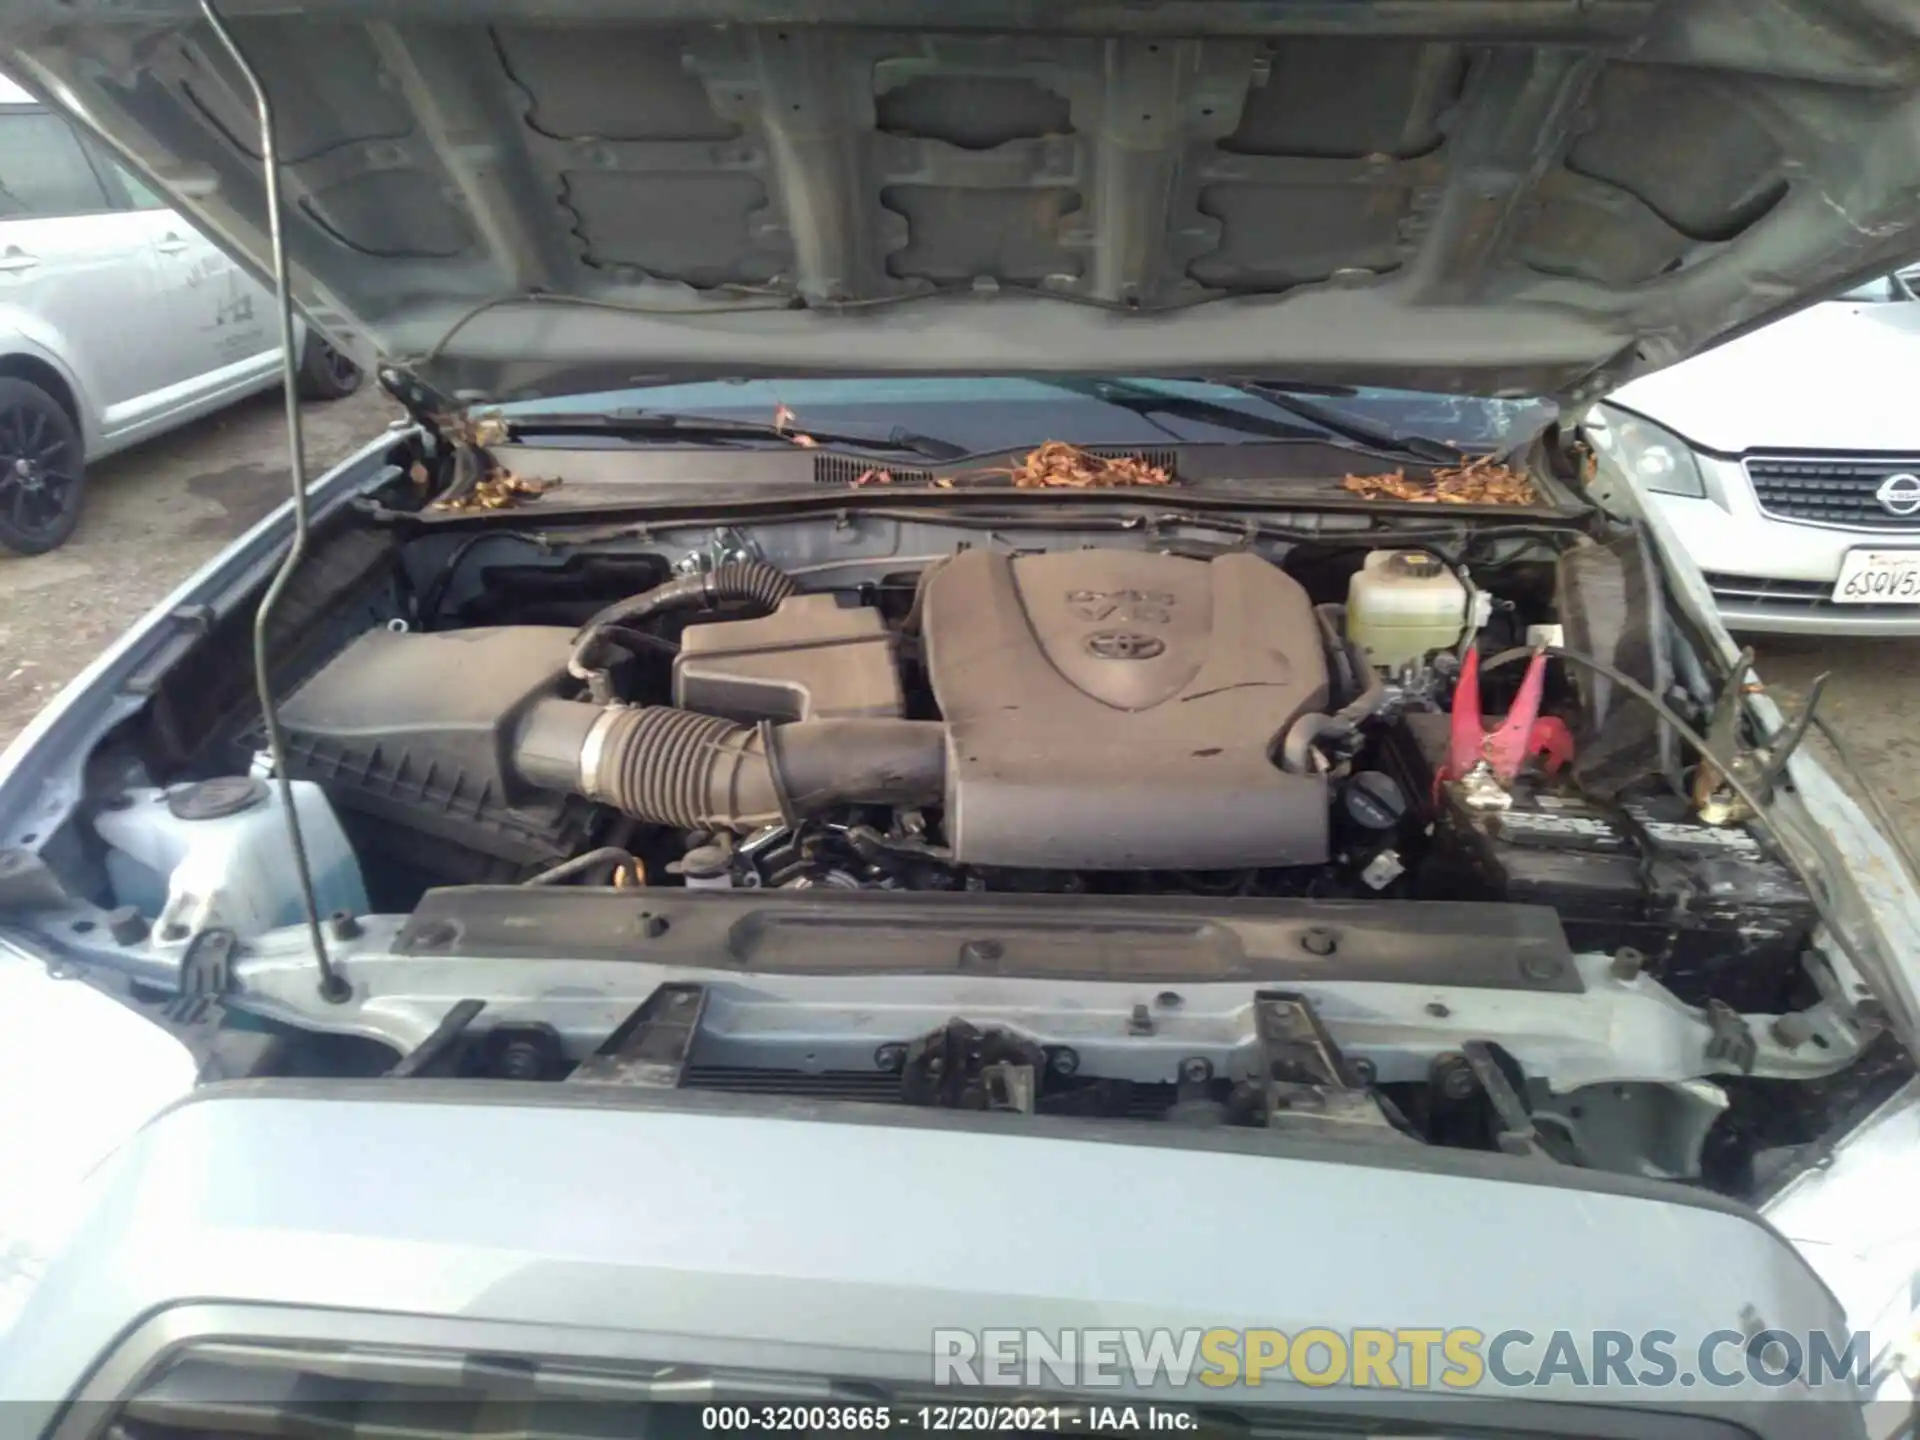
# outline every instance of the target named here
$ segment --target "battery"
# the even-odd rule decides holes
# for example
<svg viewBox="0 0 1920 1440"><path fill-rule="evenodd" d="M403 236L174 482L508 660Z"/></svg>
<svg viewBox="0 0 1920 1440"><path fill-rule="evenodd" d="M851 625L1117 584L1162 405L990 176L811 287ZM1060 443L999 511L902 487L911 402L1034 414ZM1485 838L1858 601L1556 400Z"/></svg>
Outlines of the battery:
<svg viewBox="0 0 1920 1440"><path fill-rule="evenodd" d="M1521 776L1505 810L1465 805L1456 786L1445 786L1434 799L1433 777L1446 756L1449 716L1414 711L1399 718L1389 752L1410 794L1429 806L1430 848L1417 873L1416 893L1435 898L1479 898L1549 906L1557 912L1576 951L1639 949L1647 958L1647 970L1687 1003L1701 1005L1711 996L1749 1013L1786 1009L1805 982L1800 959L1818 915L1801 880L1743 827L1704 825L1681 797L1659 791L1598 804L1562 783Z"/></svg>

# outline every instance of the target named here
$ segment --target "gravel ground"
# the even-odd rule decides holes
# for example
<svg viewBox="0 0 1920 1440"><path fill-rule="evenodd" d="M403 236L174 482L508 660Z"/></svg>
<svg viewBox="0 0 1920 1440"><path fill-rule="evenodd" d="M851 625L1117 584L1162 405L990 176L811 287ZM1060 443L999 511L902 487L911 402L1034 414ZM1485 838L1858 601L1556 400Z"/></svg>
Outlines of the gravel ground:
<svg viewBox="0 0 1920 1440"><path fill-rule="evenodd" d="M29 559L0 554L0 749L101 649L191 573L284 500L288 492L283 399L277 388L100 463L89 474L86 504L76 536L58 551ZM309 469L317 475L357 448L400 412L377 387L367 385L347 400L306 406L304 427Z"/></svg>
<svg viewBox="0 0 1920 1440"><path fill-rule="evenodd" d="M56 553L30 559L0 557L0 747L113 637L221 548L281 501L286 492L281 399L275 390L99 465L90 478L90 499L76 538ZM1767 640L1759 642L1761 674L1787 703L1822 670L1833 672L1822 710L1846 735L1874 786L1913 834L1920 834L1920 738L1907 719L1920 713L1920 640ZM382 393L370 386L348 400L306 408L308 462L316 473L345 456L398 412Z"/></svg>

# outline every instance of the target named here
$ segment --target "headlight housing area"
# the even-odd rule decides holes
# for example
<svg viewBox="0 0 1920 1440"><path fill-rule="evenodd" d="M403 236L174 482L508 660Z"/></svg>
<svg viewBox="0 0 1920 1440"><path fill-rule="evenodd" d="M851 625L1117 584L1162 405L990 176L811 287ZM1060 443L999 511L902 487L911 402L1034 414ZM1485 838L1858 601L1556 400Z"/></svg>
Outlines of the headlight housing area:
<svg viewBox="0 0 1920 1440"><path fill-rule="evenodd" d="M1651 421L1615 407L1599 405L1588 412L1585 427L1587 437L1597 450L1608 455L1646 491L1705 499L1707 490L1697 458L1686 442Z"/></svg>

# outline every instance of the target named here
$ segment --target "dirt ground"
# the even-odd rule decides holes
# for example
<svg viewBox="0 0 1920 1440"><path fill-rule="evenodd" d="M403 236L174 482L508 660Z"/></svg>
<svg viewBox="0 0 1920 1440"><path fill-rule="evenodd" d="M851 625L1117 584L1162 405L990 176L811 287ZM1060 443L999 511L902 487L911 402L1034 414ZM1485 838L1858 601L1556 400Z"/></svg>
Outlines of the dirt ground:
<svg viewBox="0 0 1920 1440"><path fill-rule="evenodd" d="M281 398L273 391L100 464L90 478L91 493L77 536L57 553L30 559L0 557L0 747L116 634L285 497L286 487ZM1833 672L1822 710L1850 741L1874 786L1912 833L1920 836L1920 732L1908 722L1920 714L1920 640L1768 640L1759 642L1761 675L1786 699L1797 694L1823 669ZM348 400L306 408L308 462L315 473L336 462L398 413L382 393L370 386Z"/></svg>
<svg viewBox="0 0 1920 1440"><path fill-rule="evenodd" d="M103 647L211 557L285 499L288 492L283 396L275 389L98 464L89 472L87 500L77 533L67 545L47 555L29 558L0 555L0 749ZM354 450L400 412L376 386L368 385L347 400L306 406L304 429L309 470L317 475Z"/></svg>

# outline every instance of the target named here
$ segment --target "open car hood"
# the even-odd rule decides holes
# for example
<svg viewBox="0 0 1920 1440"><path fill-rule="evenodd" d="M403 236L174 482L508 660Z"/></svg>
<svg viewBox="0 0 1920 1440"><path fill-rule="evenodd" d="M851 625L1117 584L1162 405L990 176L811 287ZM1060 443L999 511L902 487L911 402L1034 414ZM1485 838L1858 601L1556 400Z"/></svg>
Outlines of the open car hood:
<svg viewBox="0 0 1920 1440"><path fill-rule="evenodd" d="M518 398L674 376L902 371L1253 374L1583 400L1920 253L1920 11L1901 0L1178 0L1044 4L1015 0L229 0L220 9L277 107L296 298L359 361L385 360L451 397ZM251 91L193 0L15 0L0 23L0 45L29 86L79 115L230 250L264 274L270 249Z"/></svg>

